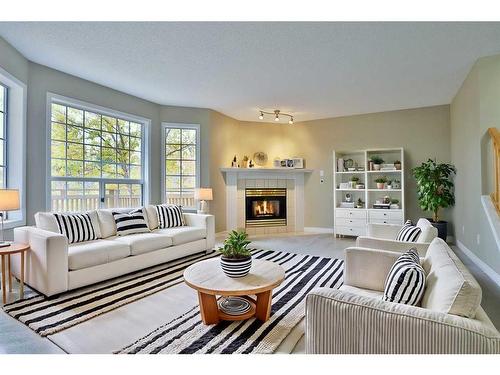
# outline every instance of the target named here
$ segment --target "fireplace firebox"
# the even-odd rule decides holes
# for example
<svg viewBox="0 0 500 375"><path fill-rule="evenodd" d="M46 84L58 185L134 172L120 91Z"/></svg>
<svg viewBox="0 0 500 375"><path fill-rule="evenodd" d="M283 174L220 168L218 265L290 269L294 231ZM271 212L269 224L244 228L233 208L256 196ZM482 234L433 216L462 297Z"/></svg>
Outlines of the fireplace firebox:
<svg viewBox="0 0 500 375"><path fill-rule="evenodd" d="M287 226L286 199L286 188L247 188L245 191L245 209L246 227L284 226Z"/></svg>

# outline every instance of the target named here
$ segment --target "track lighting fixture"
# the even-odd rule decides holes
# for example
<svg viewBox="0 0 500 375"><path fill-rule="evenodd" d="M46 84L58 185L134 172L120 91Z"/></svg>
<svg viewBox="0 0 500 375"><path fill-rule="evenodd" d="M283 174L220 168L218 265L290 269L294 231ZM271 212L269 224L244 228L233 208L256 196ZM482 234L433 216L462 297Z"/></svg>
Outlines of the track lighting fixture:
<svg viewBox="0 0 500 375"><path fill-rule="evenodd" d="M260 112L259 119L262 120L264 119L264 114L270 115L274 115L275 116L274 120L275 122L279 122L280 120L280 115L289 117L289 121L287 122L291 125L294 124L294 120L292 115L285 113L283 113L279 110L274 110L273 112L269 112L261 110L258 112Z"/></svg>

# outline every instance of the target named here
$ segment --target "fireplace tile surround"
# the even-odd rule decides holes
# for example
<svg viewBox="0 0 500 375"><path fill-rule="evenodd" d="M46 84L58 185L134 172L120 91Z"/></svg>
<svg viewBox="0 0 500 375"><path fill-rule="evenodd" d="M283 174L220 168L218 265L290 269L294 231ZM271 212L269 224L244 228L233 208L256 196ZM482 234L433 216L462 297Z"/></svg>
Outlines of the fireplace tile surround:
<svg viewBox="0 0 500 375"><path fill-rule="evenodd" d="M309 173L313 170L305 169L265 168L221 168L221 172L224 174L226 187L226 230L229 231L236 229L245 229L249 235L282 233L293 232L302 232L304 229L304 177L305 173ZM246 207L246 197L245 193L246 189L255 189L271 189L286 188L286 225L267 226L261 227L247 226L245 213Z"/></svg>

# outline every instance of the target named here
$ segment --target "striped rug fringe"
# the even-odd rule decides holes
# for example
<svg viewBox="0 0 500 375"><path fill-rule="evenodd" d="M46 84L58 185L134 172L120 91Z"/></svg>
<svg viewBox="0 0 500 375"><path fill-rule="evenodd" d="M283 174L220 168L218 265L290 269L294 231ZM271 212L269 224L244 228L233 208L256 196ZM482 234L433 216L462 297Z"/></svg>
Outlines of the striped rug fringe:
<svg viewBox="0 0 500 375"><path fill-rule="evenodd" d="M133 354L140 353L170 353L174 354L211 353L229 354L234 353L272 353L305 315L305 297L314 287L323 287L338 288L342 285L343 275L343 264L342 260L272 251L257 251L252 255L256 258L273 261L283 266L286 272L285 281L273 291L271 319L264 323L254 318L243 321L230 322L224 321L216 325L206 326L201 321L198 306L194 306L178 317L156 329L144 337L116 352Z"/></svg>
<svg viewBox="0 0 500 375"><path fill-rule="evenodd" d="M5 305L3 308L6 313L23 323L40 335L44 336L51 335L127 304L183 282L183 272L190 265L199 261L219 256L218 251L209 254L200 253L182 258L150 268L132 273L103 282L51 297L39 295Z"/></svg>

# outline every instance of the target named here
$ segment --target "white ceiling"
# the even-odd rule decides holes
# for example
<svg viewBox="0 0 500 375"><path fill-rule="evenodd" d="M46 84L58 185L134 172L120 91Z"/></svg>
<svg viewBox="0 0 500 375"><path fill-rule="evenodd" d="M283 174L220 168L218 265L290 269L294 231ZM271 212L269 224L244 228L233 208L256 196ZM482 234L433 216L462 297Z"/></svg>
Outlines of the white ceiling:
<svg viewBox="0 0 500 375"><path fill-rule="evenodd" d="M240 120L256 121L259 109L271 110L275 108L294 114L297 121L443 104L450 103L476 58L500 53L500 23L198 23L82 23L10 23L0 22L0 35L30 60L160 104L212 108Z"/></svg>

